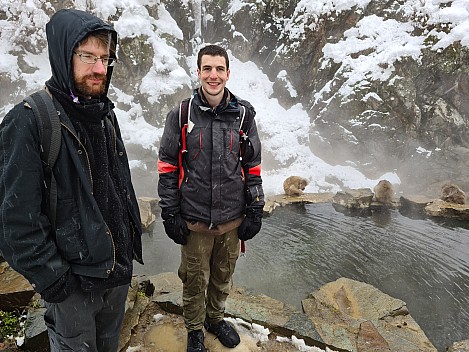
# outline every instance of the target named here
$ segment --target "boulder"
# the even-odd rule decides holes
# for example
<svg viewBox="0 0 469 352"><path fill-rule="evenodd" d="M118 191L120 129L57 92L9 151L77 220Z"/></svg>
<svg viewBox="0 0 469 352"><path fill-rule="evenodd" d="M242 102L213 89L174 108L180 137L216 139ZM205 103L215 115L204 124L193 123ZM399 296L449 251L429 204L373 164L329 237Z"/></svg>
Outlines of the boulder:
<svg viewBox="0 0 469 352"><path fill-rule="evenodd" d="M0 262L0 310L8 311L21 310L29 305L29 303L35 292L29 282L21 275L15 271L5 262Z"/></svg>
<svg viewBox="0 0 469 352"><path fill-rule="evenodd" d="M447 352L469 352L469 340L465 340L457 342L456 342L451 345L451 346L447 348Z"/></svg>
<svg viewBox="0 0 469 352"><path fill-rule="evenodd" d="M305 313L311 318L321 337L325 343L338 349L353 352L366 352L388 351L411 352L417 350L421 352L433 352L437 351L408 311L405 302L387 295L374 287L365 283L345 278L341 278L323 286L318 290L309 295L302 303Z"/></svg>
<svg viewBox="0 0 469 352"><path fill-rule="evenodd" d="M465 204L464 205L446 202L439 199L437 199L425 206L424 210L427 215L434 217L439 217L450 218L460 220L469 220L469 206Z"/></svg>
<svg viewBox="0 0 469 352"><path fill-rule="evenodd" d="M154 292L148 287L152 285L142 276L133 276L127 297L124 317L122 325L118 351L126 350L124 349L129 343L132 332L139 323L140 317L150 302L150 298L146 294L146 292Z"/></svg>
<svg viewBox="0 0 469 352"><path fill-rule="evenodd" d="M149 197L138 197L137 200L139 208L141 220L142 228L143 232L151 232L154 226L156 220L155 211L155 204L157 204L157 199Z"/></svg>
<svg viewBox="0 0 469 352"><path fill-rule="evenodd" d="M295 197L282 194L283 195L277 195L267 198L265 202L264 211L265 215L270 215L278 206L282 206L294 204L307 204L324 203L328 203L332 202L334 194L330 193L306 193Z"/></svg>
<svg viewBox="0 0 469 352"><path fill-rule="evenodd" d="M337 192L336 194L332 199L332 203L338 205L342 206L349 209L364 209L369 208L373 198L374 194L370 189L366 188L361 189L342 191Z"/></svg>
<svg viewBox="0 0 469 352"><path fill-rule="evenodd" d="M418 195L406 195L400 197L400 205L401 203L400 211L405 215L412 217L419 217L426 216L425 211L425 207L434 200L426 196Z"/></svg>
<svg viewBox="0 0 469 352"><path fill-rule="evenodd" d="M24 343L23 350L28 351L42 352L46 352L50 351L48 335L46 326L44 320L44 315L47 308L42 307L38 308L30 308L27 313L25 328L25 338Z"/></svg>

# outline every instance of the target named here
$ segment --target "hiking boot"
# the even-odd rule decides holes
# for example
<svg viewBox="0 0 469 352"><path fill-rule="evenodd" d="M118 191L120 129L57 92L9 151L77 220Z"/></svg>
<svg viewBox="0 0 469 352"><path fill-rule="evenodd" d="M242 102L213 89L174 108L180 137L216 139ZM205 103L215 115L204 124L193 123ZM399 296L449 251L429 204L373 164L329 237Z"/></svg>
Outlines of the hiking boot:
<svg viewBox="0 0 469 352"><path fill-rule="evenodd" d="M206 350L204 344L204 334L202 330L196 330L188 333L187 344L187 352L206 352Z"/></svg>
<svg viewBox="0 0 469 352"><path fill-rule="evenodd" d="M232 348L236 347L240 342L240 338L238 334L234 328L223 319L217 323L210 323L206 321L204 324L205 329L209 332L214 334L225 347Z"/></svg>

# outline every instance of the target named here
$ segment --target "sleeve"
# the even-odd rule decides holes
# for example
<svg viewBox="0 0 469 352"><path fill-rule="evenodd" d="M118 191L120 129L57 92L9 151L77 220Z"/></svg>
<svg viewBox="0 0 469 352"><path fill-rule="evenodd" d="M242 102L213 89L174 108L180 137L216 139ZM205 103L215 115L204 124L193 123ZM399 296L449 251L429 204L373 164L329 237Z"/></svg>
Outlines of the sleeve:
<svg viewBox="0 0 469 352"><path fill-rule="evenodd" d="M160 199L159 204L162 210L162 217L164 218L165 214L174 214L179 212L180 199L179 198L179 183L180 173L179 166L180 136L179 120L178 116L180 108L176 107L168 113L166 120L163 134L160 143L158 159L158 194Z"/></svg>
<svg viewBox="0 0 469 352"><path fill-rule="evenodd" d="M247 210L252 209L263 209L265 203L264 198L264 194L262 185L261 170L261 142L259 137L255 120L255 112L253 108L248 108L247 111L249 112L252 122L246 133L248 137L244 143L247 144L242 148L244 149L243 164L246 180L246 204Z"/></svg>
<svg viewBox="0 0 469 352"><path fill-rule="evenodd" d="M0 125L0 250L11 267L26 278L37 292L41 292L60 278L69 268L69 264L62 259L52 238L50 221L41 209L45 181L40 152L39 134L36 120L32 111L19 104L7 114Z"/></svg>

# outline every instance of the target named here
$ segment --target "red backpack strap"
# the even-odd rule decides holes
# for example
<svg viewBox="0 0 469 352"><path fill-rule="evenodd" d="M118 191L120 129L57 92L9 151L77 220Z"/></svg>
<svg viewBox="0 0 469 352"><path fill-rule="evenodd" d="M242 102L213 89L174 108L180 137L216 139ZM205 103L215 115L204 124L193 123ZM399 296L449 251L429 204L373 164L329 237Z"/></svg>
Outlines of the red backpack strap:
<svg viewBox="0 0 469 352"><path fill-rule="evenodd" d="M187 145L186 141L187 135L188 122L190 118L191 109L190 108L193 97L189 98L191 99L186 99L181 101L179 109L179 126L181 130L180 141L180 149L178 158L179 174L179 178L178 187L180 188L182 182L184 178L183 159L183 154L187 152Z"/></svg>

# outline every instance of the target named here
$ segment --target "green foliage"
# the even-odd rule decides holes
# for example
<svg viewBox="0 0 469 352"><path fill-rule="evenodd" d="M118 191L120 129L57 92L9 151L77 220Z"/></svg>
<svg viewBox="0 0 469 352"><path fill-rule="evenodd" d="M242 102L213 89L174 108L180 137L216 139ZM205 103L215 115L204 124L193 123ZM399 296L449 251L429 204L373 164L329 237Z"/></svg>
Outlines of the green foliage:
<svg viewBox="0 0 469 352"><path fill-rule="evenodd" d="M0 329L1 335L5 337L10 336L16 336L18 331L20 330L20 321L18 315L12 312L5 312L0 310Z"/></svg>
<svg viewBox="0 0 469 352"><path fill-rule="evenodd" d="M37 308L41 308L43 306L40 299L35 299L33 298L30 304L31 307L37 309Z"/></svg>

